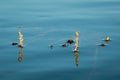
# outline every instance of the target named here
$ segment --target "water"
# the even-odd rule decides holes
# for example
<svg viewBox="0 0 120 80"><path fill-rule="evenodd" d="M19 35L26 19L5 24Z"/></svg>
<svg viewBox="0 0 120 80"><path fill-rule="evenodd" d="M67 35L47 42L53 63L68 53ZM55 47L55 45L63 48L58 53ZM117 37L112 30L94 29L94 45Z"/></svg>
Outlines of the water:
<svg viewBox="0 0 120 80"><path fill-rule="evenodd" d="M14 0L4 0L0 2L0 42L1 40L0 47L0 80L39 80L120 80L120 65L119 60L120 62L119 53L120 49L119 45L120 33L120 1L118 0L61 0L26 0L22 1ZM74 39L76 30L80 32L79 41L79 53L78 51L79 59L79 63L78 67L76 66L74 52L73 54L74 44L64 48L60 46L68 39ZM17 61L19 56L20 56L19 52L19 48L11 45L11 42L18 42L18 36L19 26L21 26L22 32L24 36L24 47L22 50L22 62ZM109 36L112 40L107 43L101 40L107 36ZM95 45L100 43L104 43L109 45L103 47ZM52 44L51 42L54 46L52 50L48 45Z"/></svg>

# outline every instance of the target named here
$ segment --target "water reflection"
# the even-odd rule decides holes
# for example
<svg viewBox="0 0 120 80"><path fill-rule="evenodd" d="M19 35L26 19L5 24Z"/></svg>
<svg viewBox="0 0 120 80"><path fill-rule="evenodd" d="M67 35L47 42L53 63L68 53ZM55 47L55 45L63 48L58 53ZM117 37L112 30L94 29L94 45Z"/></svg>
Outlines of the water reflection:
<svg viewBox="0 0 120 80"><path fill-rule="evenodd" d="M75 62L77 67L78 67L79 60L78 57L79 59L78 52L78 51L74 51Z"/></svg>
<svg viewBox="0 0 120 80"><path fill-rule="evenodd" d="M78 68L78 48L79 44L78 46L79 36L79 32L75 32L76 40L74 51L74 53L76 65Z"/></svg>
<svg viewBox="0 0 120 80"><path fill-rule="evenodd" d="M21 62L22 62L23 56L23 54L22 47L18 48L21 50L19 50L19 54L18 61Z"/></svg>

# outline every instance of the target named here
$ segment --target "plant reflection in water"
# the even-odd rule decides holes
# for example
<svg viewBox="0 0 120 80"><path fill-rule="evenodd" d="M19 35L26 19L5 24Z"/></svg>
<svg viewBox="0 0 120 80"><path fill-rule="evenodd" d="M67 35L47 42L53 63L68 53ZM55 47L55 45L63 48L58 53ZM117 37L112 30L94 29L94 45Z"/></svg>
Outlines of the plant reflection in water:
<svg viewBox="0 0 120 80"><path fill-rule="evenodd" d="M78 51L74 51L75 63L78 68L79 60Z"/></svg>
<svg viewBox="0 0 120 80"><path fill-rule="evenodd" d="M23 56L23 52L21 47L20 47L18 60L20 62L22 62Z"/></svg>

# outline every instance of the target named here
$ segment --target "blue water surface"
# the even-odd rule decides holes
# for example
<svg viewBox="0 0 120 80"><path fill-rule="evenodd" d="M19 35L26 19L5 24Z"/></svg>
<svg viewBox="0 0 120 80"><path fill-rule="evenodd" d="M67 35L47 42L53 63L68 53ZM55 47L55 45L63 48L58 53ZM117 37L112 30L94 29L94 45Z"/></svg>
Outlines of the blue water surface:
<svg viewBox="0 0 120 80"><path fill-rule="evenodd" d="M2 0L0 3L0 43L0 80L120 80L120 57L119 59L120 46L119 48L120 43L119 39L120 39L120 0L23 0ZM79 50L78 54L79 58L78 66L76 66L75 55L73 51L74 47L74 44L72 44L67 47L62 47L60 46L66 42L66 40L71 39L75 40L75 33L77 30L79 33ZM22 56L20 54L20 48L16 46L12 46L10 42L19 42L18 38L18 32L20 28L23 35L24 41L23 40L24 48L22 48ZM111 41L106 42L102 40L107 36L111 37ZM98 46L96 45L101 43L108 44L104 47ZM21 56L22 58L22 62L19 62L18 59ZM48 46L53 43L53 47L52 49Z"/></svg>

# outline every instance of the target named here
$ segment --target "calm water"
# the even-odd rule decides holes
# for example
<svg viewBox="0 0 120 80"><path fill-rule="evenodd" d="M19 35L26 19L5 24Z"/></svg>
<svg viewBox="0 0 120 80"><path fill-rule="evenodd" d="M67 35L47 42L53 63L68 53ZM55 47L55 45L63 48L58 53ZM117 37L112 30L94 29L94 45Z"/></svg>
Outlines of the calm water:
<svg viewBox="0 0 120 80"><path fill-rule="evenodd" d="M0 43L0 80L120 80L120 60L119 55L120 49L119 45L120 45L120 1L118 0L23 0L25 1L17 0L2 0L0 3ZM76 65L74 52L73 54L74 44L64 48L60 46L68 39L74 39L76 30L80 32L79 41L79 50L78 54L79 56L79 62L78 68ZM24 36L24 47L21 51L22 55L19 54L20 48L11 45L11 42L18 42L18 36L19 26L21 26L22 32ZM112 40L107 43L101 40L107 36L110 36ZM104 47L97 46L95 45L101 43L109 44ZM22 62L18 62L18 57L22 57ZM52 50L49 46L52 43L54 46Z"/></svg>

